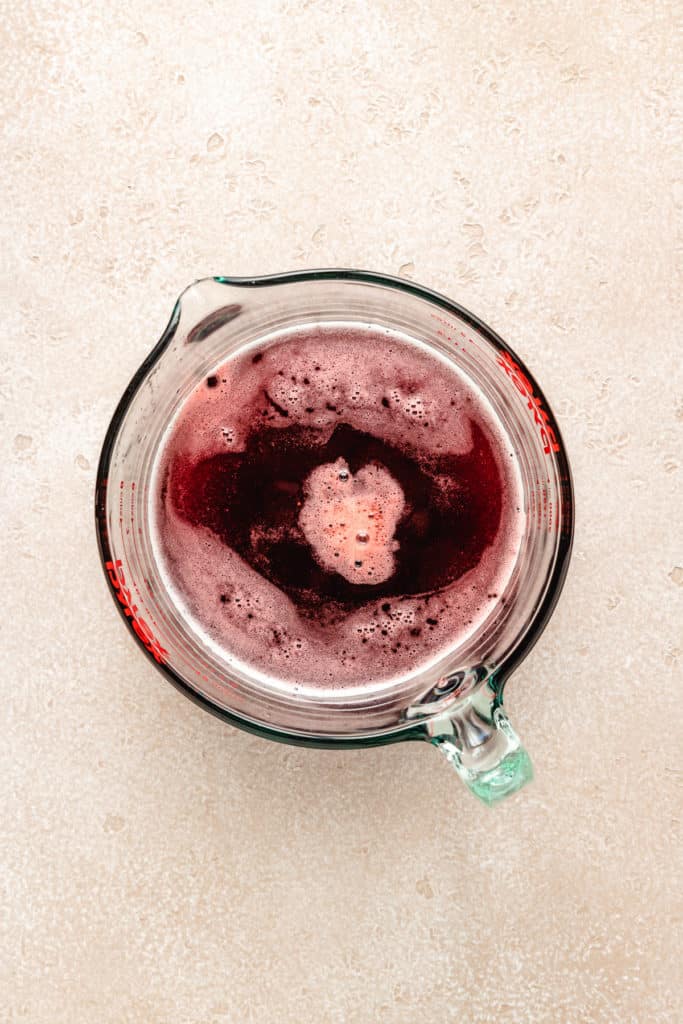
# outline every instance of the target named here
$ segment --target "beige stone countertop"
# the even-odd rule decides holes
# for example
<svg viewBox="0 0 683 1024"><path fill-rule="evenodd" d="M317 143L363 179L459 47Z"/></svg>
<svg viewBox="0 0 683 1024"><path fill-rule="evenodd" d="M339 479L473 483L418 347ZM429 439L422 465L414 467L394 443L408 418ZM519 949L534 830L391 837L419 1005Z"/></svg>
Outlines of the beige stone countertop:
<svg viewBox="0 0 683 1024"><path fill-rule="evenodd" d="M675 235L681 212L680 60L683 17L673 0L493 3L488 0L214 0L119 3L33 0L5 7L0 22L2 129L2 285L0 342L2 641L0 856L0 1023L7 1024L387 1024L442 1021L493 1024L674 1024L683 1019L682 933L683 392ZM164 327L176 296L191 280L212 274L249 275L319 266L349 266L408 276L470 307L509 341L536 374L558 415L574 470L578 513L575 551L564 594L550 625L509 686L506 704L535 764L536 782L493 811L478 803L428 745L402 744L361 752L324 752L272 744L228 727L183 699L141 655L115 612L98 560L93 521L94 474L104 433L120 393Z"/></svg>

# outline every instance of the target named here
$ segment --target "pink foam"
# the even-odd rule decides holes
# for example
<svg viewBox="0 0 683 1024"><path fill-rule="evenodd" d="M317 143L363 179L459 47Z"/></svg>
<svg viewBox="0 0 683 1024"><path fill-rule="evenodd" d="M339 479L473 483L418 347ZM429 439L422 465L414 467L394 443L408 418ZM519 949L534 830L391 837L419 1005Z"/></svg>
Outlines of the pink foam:
<svg viewBox="0 0 683 1024"><path fill-rule="evenodd" d="M371 464L361 468L354 477L343 458L334 463L321 465L310 474L305 486L306 499L299 517L301 528L318 561L327 571L338 573L351 583L375 585L390 578L394 570L394 554L398 546L394 532L404 506L404 496L401 488L384 467Z"/></svg>

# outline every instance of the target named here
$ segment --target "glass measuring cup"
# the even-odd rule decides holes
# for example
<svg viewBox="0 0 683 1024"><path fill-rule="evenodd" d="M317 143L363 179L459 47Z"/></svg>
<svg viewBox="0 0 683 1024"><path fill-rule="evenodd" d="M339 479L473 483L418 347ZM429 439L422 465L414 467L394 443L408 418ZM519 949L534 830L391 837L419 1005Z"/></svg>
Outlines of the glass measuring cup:
<svg viewBox="0 0 683 1024"><path fill-rule="evenodd" d="M540 635L557 601L568 566L573 534L573 496L569 466L554 416L533 377L501 339L473 315L446 298L403 279L349 270L323 270L247 279L220 277L198 281L182 293L160 340L142 364L118 404L104 442L97 474L96 519L102 563L118 608L140 646L171 682L202 706L235 725L271 739L303 745L360 747L410 739L428 740L445 755L472 791L489 805L521 787L532 775L530 761L503 709L504 683ZM526 524L514 570L494 609L470 637L435 663L385 686L369 686L355 696L327 688L296 694L269 685L246 668L238 669L201 641L168 590L155 556L151 530L152 483L163 438L174 415L198 383L242 345L285 328L327 321L380 325L415 337L457 365L489 399L513 445L522 482Z"/></svg>

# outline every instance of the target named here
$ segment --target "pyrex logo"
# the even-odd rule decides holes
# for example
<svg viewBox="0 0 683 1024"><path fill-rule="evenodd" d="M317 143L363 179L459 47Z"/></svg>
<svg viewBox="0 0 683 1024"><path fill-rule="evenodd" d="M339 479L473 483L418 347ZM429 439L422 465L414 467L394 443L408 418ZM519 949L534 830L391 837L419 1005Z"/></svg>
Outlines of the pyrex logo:
<svg viewBox="0 0 683 1024"><path fill-rule="evenodd" d="M151 653L159 664L166 664L167 651L154 636L149 626L138 614L138 608L133 602L131 590L127 588L121 560L117 559L115 563L110 561L106 562L105 566L113 589L124 610L124 614L130 621L134 631L147 650Z"/></svg>
<svg viewBox="0 0 683 1024"><path fill-rule="evenodd" d="M501 352L497 361L520 393L527 401L527 407L532 412L535 422L539 427L544 453L549 455L554 452L560 452L560 447L553 429L549 425L549 416L542 406L541 399L533 394L533 386L520 367L508 352Z"/></svg>

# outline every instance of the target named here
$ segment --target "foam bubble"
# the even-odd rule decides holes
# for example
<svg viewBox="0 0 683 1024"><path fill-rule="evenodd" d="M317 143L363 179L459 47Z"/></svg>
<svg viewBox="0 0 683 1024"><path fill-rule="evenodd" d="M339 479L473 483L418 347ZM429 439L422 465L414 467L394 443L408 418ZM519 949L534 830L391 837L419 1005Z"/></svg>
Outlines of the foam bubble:
<svg viewBox="0 0 683 1024"><path fill-rule="evenodd" d="M376 585L390 578L394 570L394 554L398 547L394 532L404 506L404 496L401 488L384 467L369 464L360 469L354 477L345 460L341 458L334 463L322 465L313 470L305 484L306 499L299 516L301 528L319 563L329 572L338 573L351 583Z"/></svg>

